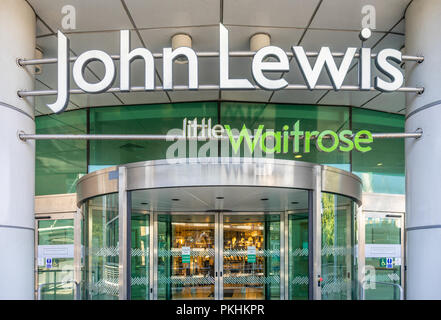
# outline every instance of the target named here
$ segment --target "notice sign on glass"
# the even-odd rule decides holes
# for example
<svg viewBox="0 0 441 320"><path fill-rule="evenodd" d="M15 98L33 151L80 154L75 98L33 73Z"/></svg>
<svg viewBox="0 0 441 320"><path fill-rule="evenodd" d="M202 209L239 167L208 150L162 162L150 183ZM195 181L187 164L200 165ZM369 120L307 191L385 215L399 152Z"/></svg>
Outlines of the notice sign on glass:
<svg viewBox="0 0 441 320"><path fill-rule="evenodd" d="M190 251L191 251L190 247L182 247L182 263L190 263Z"/></svg>
<svg viewBox="0 0 441 320"><path fill-rule="evenodd" d="M247 262L250 263L256 263L256 247L254 246L248 246L247 249Z"/></svg>

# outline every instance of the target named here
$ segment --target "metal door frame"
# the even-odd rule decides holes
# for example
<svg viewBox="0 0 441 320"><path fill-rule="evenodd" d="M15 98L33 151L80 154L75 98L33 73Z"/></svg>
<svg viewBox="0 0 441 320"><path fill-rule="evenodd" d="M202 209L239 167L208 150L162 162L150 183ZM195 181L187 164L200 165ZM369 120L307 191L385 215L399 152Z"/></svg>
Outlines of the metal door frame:
<svg viewBox="0 0 441 320"><path fill-rule="evenodd" d="M363 242L365 245L365 233L366 219L369 217L375 217L386 218L399 219L400 223L400 228L401 228L400 232L401 244L400 242L401 250L401 255L400 278L401 282L400 285L406 293L405 287L406 283L405 278L406 252L405 247L405 213L401 212L382 212L367 210L362 213L363 220L361 221L363 230ZM365 266L365 255L363 263Z"/></svg>
<svg viewBox="0 0 441 320"><path fill-rule="evenodd" d="M75 250L77 250L76 239L77 239L76 220L76 212L62 212L60 213L47 213L49 214L41 213L35 214L34 225L34 244L35 242L34 249L34 299L38 301L38 288L39 284L38 275L38 253L39 239L38 237L39 231L38 227L39 221L60 220L62 219L73 220L74 232L74 249L73 266L74 296L75 301L78 297L78 292L76 278L76 267Z"/></svg>
<svg viewBox="0 0 441 320"><path fill-rule="evenodd" d="M151 299L158 300L158 237L158 215L165 215L174 216L185 215L189 216L192 215L205 216L210 215L214 217L215 242L214 269L215 275L218 271L217 266L217 233L217 217L218 215L214 212L172 212L157 211L153 212L148 212L151 216L153 223L150 230L153 231L150 238L151 240L151 249L152 254L150 254L151 271L150 275L151 293ZM216 287L216 281L217 277L215 276L214 299L217 300L216 296L217 292Z"/></svg>
<svg viewBox="0 0 441 320"><path fill-rule="evenodd" d="M130 282L130 223L129 219L131 191L144 189L229 186L242 187L270 187L308 190L310 195L309 199L310 219L309 239L310 247L310 289L309 296L317 300L321 299L320 279L321 275L321 238L322 192L345 196L361 205L362 191L360 178L353 174L337 168L297 161L260 158L184 158L171 161L164 160L146 161L98 170L83 177L77 182L77 206L81 207L82 203L91 198L106 194L119 193L120 252L119 275L120 299L129 299ZM287 298L287 269L286 238L287 226L285 213L281 213L281 231L285 232L281 237L281 258L285 265L281 270L281 298ZM151 245L153 257L158 254L157 249L157 214L153 212L151 228L152 241ZM154 260L150 281L153 285L153 298L157 300L157 264ZM215 236L219 243L223 243L223 225L221 221L223 214L219 214L217 228L215 222ZM223 261L218 260L214 267L220 273L223 268ZM223 276L214 284L223 289ZM217 257L223 257L222 246L218 245ZM221 299L224 292L218 289L215 298Z"/></svg>

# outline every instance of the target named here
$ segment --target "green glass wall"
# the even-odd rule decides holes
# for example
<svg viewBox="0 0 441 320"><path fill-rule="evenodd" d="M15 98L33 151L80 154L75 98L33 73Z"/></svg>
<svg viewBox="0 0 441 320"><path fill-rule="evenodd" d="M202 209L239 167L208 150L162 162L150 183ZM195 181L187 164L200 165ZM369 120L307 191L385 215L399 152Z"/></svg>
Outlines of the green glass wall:
<svg viewBox="0 0 441 320"><path fill-rule="evenodd" d="M254 132L260 125L264 125L264 129L273 129L280 132L286 124L292 130L296 121L300 121L300 130L305 131L312 131L316 130L321 131L328 129L339 133L342 130L349 129L349 108L345 107L317 106L269 104L246 103L240 102L222 102L220 112L220 123L224 125L227 124L232 128L241 129L244 124ZM300 143L300 152L296 154L293 153L293 142L288 143L288 153L275 153L274 158L278 159L297 160L322 164L328 164L346 170L350 170L350 160L349 153L338 152L326 153L317 151L314 142L311 143L311 152L305 154L303 140ZM242 147L240 155L243 156L244 152ZM234 153L230 148L230 154Z"/></svg>
<svg viewBox="0 0 441 320"><path fill-rule="evenodd" d="M170 129L182 129L184 118L191 119L198 118L199 122L202 118L211 118L213 123L217 123L217 102L189 103L133 106L112 107L104 108L94 108L90 109L90 134L167 134ZM173 143L164 141L90 141L89 173L104 167L127 163L150 160L165 159L167 148ZM185 155L189 153L187 149Z"/></svg>
<svg viewBox="0 0 441 320"><path fill-rule="evenodd" d="M87 173L87 142L83 140L36 140L36 147L35 190L37 195L72 193L76 192L76 183L81 176ZM36 117L36 134L83 134L87 133L87 127L86 110L80 110L67 112L57 115L52 115Z"/></svg>
<svg viewBox="0 0 441 320"><path fill-rule="evenodd" d="M37 133L140 134L167 134L170 129L182 130L184 119L192 120L197 117L199 123L203 118L212 120L212 126L219 123L240 130L244 124L251 130L257 129L260 124L266 129L282 130L284 125L293 126L296 121L300 121L300 129L306 131L331 129L336 132L346 129L356 131L366 129L375 132L404 132L404 116L357 108L327 106L272 104L233 102L197 102L187 103L107 107L70 111L58 115L40 116L36 118ZM95 141L48 140L37 141L36 158L36 195L75 192L75 183L81 175L106 167L140 161L164 159L175 142L169 141ZM275 153L274 158L302 161L328 165L355 172L363 181L364 191L369 192L404 194L405 187L404 170L404 141L400 139L374 140L371 152L363 153L355 151L348 153L336 151L329 153L315 151L315 143L311 143L311 153L303 153L303 140L300 144L300 153L294 155L291 141L288 153ZM197 156L201 157L212 156L217 157L222 149L221 143L214 141L214 145L206 142L186 143L182 152L182 148L172 154L175 157ZM233 155L233 151L228 145L229 151L228 155ZM244 156L243 147L238 155Z"/></svg>
<svg viewBox="0 0 441 320"><path fill-rule="evenodd" d="M352 171L362 179L363 185L363 191L368 192L384 193L401 194L405 194L405 176L404 147L404 139L379 139L373 141L372 150L366 153L353 152L352 167ZM365 129L378 133L395 133L404 132L404 116L356 108L352 108L352 125L354 131Z"/></svg>

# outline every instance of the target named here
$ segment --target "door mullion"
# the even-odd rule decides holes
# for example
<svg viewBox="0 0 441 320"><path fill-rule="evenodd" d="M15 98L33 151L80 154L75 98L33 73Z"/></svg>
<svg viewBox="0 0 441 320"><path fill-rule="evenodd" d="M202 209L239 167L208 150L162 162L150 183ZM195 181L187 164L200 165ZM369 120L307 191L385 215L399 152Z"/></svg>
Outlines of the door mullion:
<svg viewBox="0 0 441 320"><path fill-rule="evenodd" d="M223 272L224 274L223 265L223 235L224 231L223 224L224 219L223 214L222 212L219 212L218 217L219 234L218 235L218 248L219 248L217 257L219 262L219 272L218 276L219 276L218 296L219 300L223 300Z"/></svg>
<svg viewBox="0 0 441 320"><path fill-rule="evenodd" d="M214 290L214 294L215 300L219 300L219 276L218 278L219 272L219 240L218 242L219 234L219 216L216 212L214 217L215 227L215 241L214 266L215 264L214 277L215 285Z"/></svg>

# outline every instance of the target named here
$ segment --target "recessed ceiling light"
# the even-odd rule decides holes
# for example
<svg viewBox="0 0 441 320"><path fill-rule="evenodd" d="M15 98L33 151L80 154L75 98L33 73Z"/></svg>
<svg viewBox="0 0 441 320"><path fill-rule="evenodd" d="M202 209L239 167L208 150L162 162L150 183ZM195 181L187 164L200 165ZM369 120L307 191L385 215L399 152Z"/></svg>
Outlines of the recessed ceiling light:
<svg viewBox="0 0 441 320"><path fill-rule="evenodd" d="M381 163L377 163L377 166L382 166L384 164L380 162Z"/></svg>
<svg viewBox="0 0 441 320"><path fill-rule="evenodd" d="M302 155L295 155L294 158L298 158L296 159L301 158L302 158Z"/></svg>

